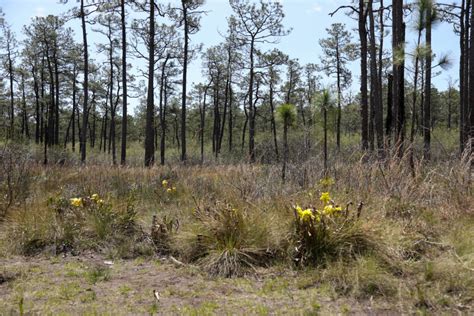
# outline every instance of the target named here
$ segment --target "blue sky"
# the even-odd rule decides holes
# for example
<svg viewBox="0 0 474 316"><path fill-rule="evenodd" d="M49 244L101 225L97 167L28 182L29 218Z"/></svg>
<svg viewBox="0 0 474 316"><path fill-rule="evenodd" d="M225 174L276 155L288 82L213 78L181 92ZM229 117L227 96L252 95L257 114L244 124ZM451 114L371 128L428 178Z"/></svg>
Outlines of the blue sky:
<svg viewBox="0 0 474 316"><path fill-rule="evenodd" d="M320 50L318 40L327 36L325 29L333 23L345 23L348 29L353 29L357 26L357 22L350 19L342 11L331 18L328 14L339 6L351 2L347 0L279 0L283 4L285 15L284 23L287 28L292 28L290 35L282 38L279 44L268 46L268 50L276 47L286 53L292 58L298 58L301 64L310 63L319 63ZM59 14L69 7L76 5L75 0L70 0L68 5L59 4L57 0L0 0L0 5L5 13L7 21L12 25L16 34L21 38L23 25L28 24L32 17L40 15ZM207 0L203 9L209 12L202 19L200 32L191 38L194 43L204 43L205 48L219 43L222 39L218 32L225 34L227 23L226 19L232 12L227 0ZM453 66L432 81L440 89L445 89L449 77L457 80L458 74L459 52L458 36L454 34L450 25L440 24L433 30L433 50L437 55L448 54ZM190 65L190 82L201 82L201 63L198 59ZM413 48L415 32L412 27L413 23L408 19L407 49L409 52ZM353 72L353 84L352 89L356 94L358 87L359 65L357 60L350 67ZM69 22L69 26L76 30L76 39L80 42L80 28L79 20ZM100 40L100 36L89 32L92 42ZM357 31L352 31L353 40L357 42L358 36ZM391 37L385 37L385 45L390 45ZM330 83L329 79L324 79L326 84ZM91 53L92 59L95 53ZM135 64L139 65L146 66L140 63Z"/></svg>

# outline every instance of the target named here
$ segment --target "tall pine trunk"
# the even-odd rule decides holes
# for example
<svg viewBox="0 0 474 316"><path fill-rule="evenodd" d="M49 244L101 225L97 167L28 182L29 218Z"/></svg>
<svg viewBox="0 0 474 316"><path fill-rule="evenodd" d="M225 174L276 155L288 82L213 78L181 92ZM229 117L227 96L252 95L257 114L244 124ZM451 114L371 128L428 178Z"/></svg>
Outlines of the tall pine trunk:
<svg viewBox="0 0 474 316"><path fill-rule="evenodd" d="M361 103L361 145L363 150L368 150L368 96L367 81L368 77L367 66L367 50L368 50L366 25L367 13L364 0L359 0L359 7L358 28L360 44L361 59L360 63L361 71L361 81L360 85Z"/></svg>
<svg viewBox="0 0 474 316"><path fill-rule="evenodd" d="M427 8L426 19L426 23L425 38L426 44L428 51L425 62L425 71L424 104L423 128L424 142L424 158L429 160L431 156L430 154L431 138L431 73L432 61L431 38L431 25L432 9L431 5Z"/></svg>
<svg viewBox="0 0 474 316"><path fill-rule="evenodd" d="M127 97L128 99L127 91L127 50L126 27L126 19L125 4L125 0L121 0L121 21L122 43L122 89L123 93L122 100L122 120L121 155L121 165L125 165L126 163L127 134L127 124L128 120L127 115Z"/></svg>
<svg viewBox="0 0 474 316"><path fill-rule="evenodd" d="M186 1L182 0L182 4L184 23L184 47L182 83L182 88L181 121L181 161L185 162L187 158L186 147L186 113L187 81L187 76L189 41L189 23L187 13L187 8Z"/></svg>
<svg viewBox="0 0 474 316"><path fill-rule="evenodd" d="M155 9L154 5L154 0L150 0L150 4L149 27L149 44L148 85L147 98L146 117L145 140L145 166L152 166L154 162L154 117L155 113L154 104L154 68L155 64L154 60L155 48L155 19L154 15Z"/></svg>
<svg viewBox="0 0 474 316"><path fill-rule="evenodd" d="M84 81L83 86L84 90L83 109L82 133L80 141L81 145L81 162L85 164L86 156L86 144L87 136L88 114L88 80L89 72L88 57L88 53L87 34L85 17L84 4L84 0L81 0L81 19L82 27L83 45L84 53L83 51L84 65Z"/></svg>

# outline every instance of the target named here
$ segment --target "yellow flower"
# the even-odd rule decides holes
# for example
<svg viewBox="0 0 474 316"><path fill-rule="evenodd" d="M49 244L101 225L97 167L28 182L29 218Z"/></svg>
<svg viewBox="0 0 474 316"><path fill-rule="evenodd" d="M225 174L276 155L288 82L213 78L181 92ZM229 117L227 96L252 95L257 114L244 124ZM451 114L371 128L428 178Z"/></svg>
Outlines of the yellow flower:
<svg viewBox="0 0 474 316"><path fill-rule="evenodd" d="M320 200L324 202L326 204L328 204L330 202L331 198L329 192L323 192L321 195Z"/></svg>
<svg viewBox="0 0 474 316"><path fill-rule="evenodd" d="M100 200L97 200L97 204L101 205L105 203L106 202L102 199L98 199Z"/></svg>
<svg viewBox="0 0 474 316"><path fill-rule="evenodd" d="M297 205L294 207L297 212L298 216L301 217L301 213L303 212L302 208L298 205Z"/></svg>
<svg viewBox="0 0 474 316"><path fill-rule="evenodd" d="M167 193L171 193L169 194L174 193L176 192L176 187L170 187L172 188L167 188Z"/></svg>
<svg viewBox="0 0 474 316"><path fill-rule="evenodd" d="M307 209L303 210L300 206L297 205L295 208L296 212L297 210L298 217L299 217L301 221L308 221L311 219L315 219L315 217L311 209Z"/></svg>
<svg viewBox="0 0 474 316"><path fill-rule="evenodd" d="M334 209L333 205L329 204L330 205L326 205L323 210L323 214L329 216L333 213Z"/></svg>
<svg viewBox="0 0 474 316"><path fill-rule="evenodd" d="M313 219L316 217L313 214L312 210L311 209L307 209L302 212L300 217L302 221L310 221L308 220Z"/></svg>
<svg viewBox="0 0 474 316"><path fill-rule="evenodd" d="M168 182L166 179L162 181L162 187L165 188L168 186Z"/></svg>
<svg viewBox="0 0 474 316"><path fill-rule="evenodd" d="M73 206L77 207L81 207L83 206L83 202L82 198L71 198L70 200L70 204Z"/></svg>
<svg viewBox="0 0 474 316"><path fill-rule="evenodd" d="M331 204L324 206L323 214L329 216L330 216L338 212L342 211L342 207L336 206L336 207Z"/></svg>
<svg viewBox="0 0 474 316"><path fill-rule="evenodd" d="M91 199L95 201L95 202L99 202L98 201L100 198L98 194L93 194L91 197Z"/></svg>

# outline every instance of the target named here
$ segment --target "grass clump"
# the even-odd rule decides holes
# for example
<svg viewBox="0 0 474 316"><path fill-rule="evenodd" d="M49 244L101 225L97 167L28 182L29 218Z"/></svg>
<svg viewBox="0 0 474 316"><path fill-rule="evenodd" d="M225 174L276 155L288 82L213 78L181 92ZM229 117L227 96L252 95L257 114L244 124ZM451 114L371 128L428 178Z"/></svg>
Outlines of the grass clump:
<svg viewBox="0 0 474 316"><path fill-rule="evenodd" d="M178 243L187 248L181 247L180 252L189 261L196 262L210 274L214 276L231 277L241 276L259 266L267 264L269 259L273 256L270 250L270 239L265 221L257 214L252 215L247 211L233 207L229 204L217 202L213 206L202 208L198 207L194 212L195 223L188 232L177 238Z"/></svg>

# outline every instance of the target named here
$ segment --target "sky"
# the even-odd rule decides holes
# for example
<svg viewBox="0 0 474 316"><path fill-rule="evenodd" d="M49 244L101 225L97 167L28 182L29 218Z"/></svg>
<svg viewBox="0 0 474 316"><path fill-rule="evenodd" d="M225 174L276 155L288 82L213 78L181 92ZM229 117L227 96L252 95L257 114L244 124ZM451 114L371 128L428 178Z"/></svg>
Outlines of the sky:
<svg viewBox="0 0 474 316"><path fill-rule="evenodd" d="M333 17L328 14L341 5L348 4L350 0L278 0L282 3L285 15L283 22L286 28L293 29L289 35L281 38L279 44L264 46L259 48L271 50L276 47L293 58L297 58L301 64L320 62L321 50L318 43L319 39L327 37L326 29L333 23L345 23L348 30L353 30L352 34L354 43L358 41L357 22L346 16L342 10ZM18 38L23 38L22 29L24 25L29 24L32 18L36 16L45 16L49 14L60 14L72 6L77 5L75 0L69 0L68 5L60 4L58 0L0 0L0 5ZM204 43L204 49L222 42L223 39L220 34L225 34L227 27L227 17L233 14L227 0L206 0L203 10L208 11L202 18L200 31L191 37L193 44ZM459 37L453 33L452 26L445 24L438 24L433 31L433 50L436 55L447 54L452 64L451 68L433 79L433 84L439 89L446 89L449 79L457 80L458 76L459 52ZM189 82L194 83L203 81L201 73L201 60L194 60L190 66L189 73ZM407 19L407 52L413 51L415 39L415 32L413 28L413 21ZM360 68L358 60L349 66L353 74L353 83L351 89L356 94L358 90ZM76 41L81 42L79 19L67 23L75 32ZM99 41L101 36L89 31L89 35L92 43ZM333 79L325 78L323 85L329 85ZM391 41L389 36L384 39L386 46L390 45ZM91 46L91 57L94 58L94 47ZM131 101L132 107L139 101ZM139 62L134 64L141 66Z"/></svg>

